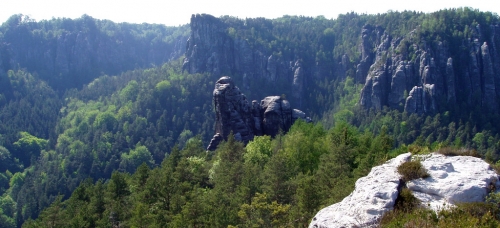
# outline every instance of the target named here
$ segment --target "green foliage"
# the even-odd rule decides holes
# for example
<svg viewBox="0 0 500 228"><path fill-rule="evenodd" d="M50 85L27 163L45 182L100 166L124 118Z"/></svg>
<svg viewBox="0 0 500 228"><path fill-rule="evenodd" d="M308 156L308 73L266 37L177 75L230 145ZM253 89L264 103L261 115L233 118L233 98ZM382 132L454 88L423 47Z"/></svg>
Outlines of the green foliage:
<svg viewBox="0 0 500 228"><path fill-rule="evenodd" d="M440 148L437 152L446 156L471 156L481 158L481 156L476 150L472 149L460 148L460 149L449 147L442 147L444 148Z"/></svg>
<svg viewBox="0 0 500 228"><path fill-rule="evenodd" d="M128 195L130 193L128 189L128 184L126 180L126 174L123 174L119 172L113 172L113 173L110 180L110 184L108 185L108 189L111 195L111 198L116 200L121 199Z"/></svg>
<svg viewBox="0 0 500 228"><path fill-rule="evenodd" d="M167 92L168 89L171 88L171 84L170 81L166 80L162 80L164 81L159 82L155 87L157 93L161 94Z"/></svg>
<svg viewBox="0 0 500 228"><path fill-rule="evenodd" d="M48 143L48 140L38 138L32 135L27 132L21 132L19 133L20 137L18 141L17 141L13 144L15 152L23 155L24 160L26 160L26 158L30 158L32 156L36 157L40 154L43 149L45 149Z"/></svg>
<svg viewBox="0 0 500 228"><path fill-rule="evenodd" d="M108 226L112 223L119 226L176 227L194 226L217 227L269 227L287 227L291 226L306 227L315 213L322 207L339 201L350 193L354 187L355 180L366 172L374 162L362 162L380 153L387 153L377 138L385 137L360 132L354 127L346 123L327 131L320 125L298 121L291 129L289 134L279 135L273 139L269 137L257 137L245 147L241 142L236 141L232 135L213 152L206 153L200 137L188 139L182 151L175 146L159 167L150 167L144 162L132 174L113 172L109 181L93 183L89 180L82 181L67 201L57 201L38 218L25 224L26 227L35 227L55 221L61 221L62 226L74 226L85 227ZM321 151L315 157L300 155L302 153L312 153L308 146ZM127 155L147 149L144 145L138 144ZM347 151L353 155L345 161L343 151ZM299 146L294 140L307 146Z"/></svg>
<svg viewBox="0 0 500 228"><path fill-rule="evenodd" d="M37 217L42 209L55 202L50 210L25 226L59 225L66 227L107 227L111 226L136 227L164 227L291 226L304 227L319 208L339 201L353 190L356 179L367 174L371 168L398 154L410 151L424 153L449 148L465 148L495 163L500 159L500 149L497 118L459 102L456 107L440 106L444 109L432 115L418 115L385 108L381 110L363 110L358 105L363 79L356 76L356 67L360 60L360 31L364 25L373 25L393 37L404 37L395 51L409 60L416 61L415 47L433 51L440 42L448 46L456 72L466 72L462 51L463 41L491 37L491 25L499 22L498 15L466 8L458 8L427 14L408 11L373 15L347 13L332 21L322 17L285 16L274 20L259 18L242 20L230 17L220 17L230 38L266 55L272 55L279 62L298 62L314 78L304 85L300 101L291 96L291 104L307 112L318 124L310 124L298 121L287 134L271 137L257 137L245 147L231 138L214 153L205 153L204 147L212 137L214 122L212 98L213 83L220 75L183 73L183 58L164 63L178 54L170 55L185 39L189 31L188 27L169 28L159 25L116 24L106 20L97 20L85 15L78 19L58 19L36 22L20 15L14 16L0 27L0 65L4 70L0 75L0 178L2 198L9 204L0 211L2 227ZM250 71L248 75L230 74L250 100L273 94L293 94L288 79L280 71L273 82ZM367 40L375 47L379 43L374 35ZM59 52L64 52L72 62L66 64ZM460 102L468 99L465 92L457 95ZM49 57L37 57L37 53L54 53ZM436 216L422 212L436 224ZM424 220L415 219L413 224L422 225ZM20 138L19 131L28 134ZM477 92L472 99L481 98ZM99 181L93 184L89 177ZM59 199L55 194L66 195ZM412 31L411 40L406 37ZM11 56L26 56L15 59Z"/></svg>
<svg viewBox="0 0 500 228"><path fill-rule="evenodd" d="M120 100L125 103L129 101L135 101L139 92L139 84L134 80L133 80L129 82L126 87L122 89L119 93Z"/></svg>
<svg viewBox="0 0 500 228"><path fill-rule="evenodd" d="M5 195L1 197L0 198L0 226L2 227L11 228L16 227L16 224L14 219L16 207L15 209L15 203L11 196L9 195Z"/></svg>
<svg viewBox="0 0 500 228"><path fill-rule="evenodd" d="M320 156L327 152L327 148L321 140L325 138L326 132L322 126L318 124L314 125L312 124L308 124L301 120L298 120L292 127L284 139L284 153L291 158L289 159L295 162L294 166L298 167L299 171L306 173L317 169Z"/></svg>
<svg viewBox="0 0 500 228"><path fill-rule="evenodd" d="M147 148L139 143L138 143L133 150L131 150L127 153L123 153L121 156L120 169L122 169L130 172L136 169L139 165L144 163L149 166L152 166L154 163L154 161L151 154Z"/></svg>
<svg viewBox="0 0 500 228"><path fill-rule="evenodd" d="M283 227L287 223L286 218L287 213L290 209L290 205L283 205L279 204L275 201L270 204L267 200L267 195L258 193L252 198L251 204L242 204L239 211L238 210L238 215L242 222L238 227Z"/></svg>
<svg viewBox="0 0 500 228"><path fill-rule="evenodd" d="M409 213L415 210L419 207L420 203L420 202L413 194L408 188L402 188L398 195L394 208L394 210L403 211L401 212Z"/></svg>
<svg viewBox="0 0 500 228"><path fill-rule="evenodd" d="M11 217L9 217L3 214L1 210L0 211L0 225L1 227L10 228L15 228L16 226L15 220Z"/></svg>
<svg viewBox="0 0 500 228"><path fill-rule="evenodd" d="M398 166L397 171L398 169L398 173L402 175L402 180L405 182L416 179L429 177L429 175L426 169L422 166L422 165L419 159L405 162Z"/></svg>
<svg viewBox="0 0 500 228"><path fill-rule="evenodd" d="M246 151L244 155L243 154L245 162L250 162L262 165L266 164L269 159L272 155L272 150L271 137L269 136L256 136L255 138L246 145Z"/></svg>
<svg viewBox="0 0 500 228"><path fill-rule="evenodd" d="M449 210L441 210L436 216L436 213L430 210L423 209L419 209L408 212L395 211L387 213L382 219L381 227L465 227L498 227L500 224L499 218L495 215L498 211L498 205L487 203L468 203L458 204L457 207L450 208Z"/></svg>
<svg viewBox="0 0 500 228"><path fill-rule="evenodd" d="M0 146L0 172L6 172L7 170L14 171L14 172L20 170L22 166L23 165L19 164L19 160L12 156L12 155L8 149L2 146ZM0 188L1 190L2 186L0 183ZM0 193L2 192L0 189Z"/></svg>
<svg viewBox="0 0 500 228"><path fill-rule="evenodd" d="M32 20L26 20L27 16L19 15L14 15L8 20L12 23L5 23L0 27L1 43L10 43L9 47L2 46L2 50L6 52L14 51L25 58L10 58L2 53L3 57L1 61L5 67L9 67L8 61L12 62L13 67L21 66L26 68L31 72L38 72L40 78L47 82L54 88L65 90L69 88L78 88L103 74L115 74L136 68L143 68L161 64L170 58L180 56L174 54L178 40L186 40L189 33L189 26L168 27L157 24L142 24L114 23L108 20L99 20L86 15L76 19L62 18L54 18L50 20L43 20L36 22ZM51 53L49 57L42 53ZM96 51L95 47L99 47L99 51ZM53 61L57 57L58 63Z"/></svg>

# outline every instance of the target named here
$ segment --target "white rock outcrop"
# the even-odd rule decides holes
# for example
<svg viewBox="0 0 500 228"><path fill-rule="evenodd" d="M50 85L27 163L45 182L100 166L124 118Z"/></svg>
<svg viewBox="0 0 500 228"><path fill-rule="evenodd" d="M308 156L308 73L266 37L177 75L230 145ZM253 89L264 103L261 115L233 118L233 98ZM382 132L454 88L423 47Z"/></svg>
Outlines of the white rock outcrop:
<svg viewBox="0 0 500 228"><path fill-rule="evenodd" d="M430 177L423 179L412 180L406 183L407 186L422 203L422 205L437 211L454 205L459 202L472 202L483 201L486 195L492 190L500 189L498 176L485 161L478 158L467 156L446 156L434 153L426 156L421 156L413 159L421 159L422 165L428 170ZM409 152L388 161L383 165L372 168L371 172L365 177L358 179L354 191L340 202L320 210L312 220L308 228L359 227L377 227L380 219L384 213L393 209L400 187L400 176L397 171L397 167L402 163L413 158Z"/></svg>
<svg viewBox="0 0 500 228"><path fill-rule="evenodd" d="M402 163L408 161L412 155L409 152L392 159L380 166L374 167L368 175L357 180L355 186L355 190L348 196L338 203L334 204L319 211L310 223L309 228L344 227L375 227L378 223L379 219L385 212L393 209L395 201L398 195L398 187L400 184L400 176L397 171L397 167Z"/></svg>
<svg viewBox="0 0 500 228"><path fill-rule="evenodd" d="M429 178L413 180L406 183L407 187L413 192L414 196L420 200L422 204L436 211L450 207L459 202L477 202L484 201L485 196L492 190L499 189L498 176L488 163L479 158L467 156L446 156L439 154L433 154L427 157L423 157L421 162L431 176Z"/></svg>

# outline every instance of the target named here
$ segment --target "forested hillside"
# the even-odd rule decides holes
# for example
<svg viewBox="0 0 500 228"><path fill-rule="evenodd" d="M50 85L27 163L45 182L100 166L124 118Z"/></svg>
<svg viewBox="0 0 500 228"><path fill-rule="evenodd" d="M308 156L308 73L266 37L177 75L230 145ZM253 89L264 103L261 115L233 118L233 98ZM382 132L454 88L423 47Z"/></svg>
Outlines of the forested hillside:
<svg viewBox="0 0 500 228"><path fill-rule="evenodd" d="M117 23L107 20L98 20L86 15L74 20L63 18L44 20L37 22L24 15L13 15L0 27L0 68L5 71L10 69L25 68L32 73L36 73L39 78L47 82L56 90L72 88L80 88L102 74L115 75L128 70L151 67L179 57L183 54L189 28L185 26L181 27L167 27L162 25Z"/></svg>
<svg viewBox="0 0 500 228"><path fill-rule="evenodd" d="M192 15L190 26L168 27L159 25L116 23L84 16L78 19L58 19L36 22L20 15L14 15L0 27L0 227L71 227L147 227L306 226L316 211L345 197L352 189L357 178L367 174L371 167L406 151L419 152L448 147L473 149L493 164L500 158L500 138L497 118L500 93L500 18L494 14L461 7L428 14L407 11L373 15L350 13L334 19L287 16L278 19L215 17L208 15ZM245 145L231 137L212 152L204 151L214 132L215 117L212 94L215 82L223 75L230 76L250 101L273 95L284 97L312 117L313 123L297 122L290 130L275 137L259 136Z"/></svg>

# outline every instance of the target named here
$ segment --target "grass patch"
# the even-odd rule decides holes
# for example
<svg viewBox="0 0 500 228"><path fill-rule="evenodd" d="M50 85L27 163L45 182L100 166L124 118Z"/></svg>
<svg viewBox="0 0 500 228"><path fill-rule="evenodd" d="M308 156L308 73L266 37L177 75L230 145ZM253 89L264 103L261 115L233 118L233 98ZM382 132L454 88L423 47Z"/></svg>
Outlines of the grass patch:
<svg viewBox="0 0 500 228"><path fill-rule="evenodd" d="M490 163L490 167L498 174L500 174L500 163L498 162L496 163Z"/></svg>
<svg viewBox="0 0 500 228"><path fill-rule="evenodd" d="M420 208L407 212L396 210L386 213L381 219L379 227L409 227L413 228L434 227L451 227L455 228L482 227L500 227L500 221L498 217L498 206L491 203L478 202L474 203L463 203L459 204L455 207L448 210L442 210L437 214L433 211L428 209Z"/></svg>
<svg viewBox="0 0 500 228"><path fill-rule="evenodd" d="M428 210L420 207L420 202L407 187L403 187L399 193L394 206L394 210L388 212L383 215L380 220L380 226L385 227L401 227L404 225L406 228L409 220L415 225L419 224L425 226L428 222L426 221L432 218L432 222L437 218L435 214L432 210Z"/></svg>
<svg viewBox="0 0 500 228"><path fill-rule="evenodd" d="M438 150L437 153L442 154L446 156L470 156L474 157L481 158L481 156L476 150L472 149L461 148L443 147Z"/></svg>
<svg viewBox="0 0 500 228"><path fill-rule="evenodd" d="M408 146L408 152L410 152L415 155L416 154L427 154L431 153L431 149L430 148L426 146L422 146L414 144Z"/></svg>
<svg viewBox="0 0 500 228"><path fill-rule="evenodd" d="M404 212L395 210L385 213L382 217L380 221L379 227L416 227L420 228L427 227L436 227L438 220L436 213L433 210L420 208L411 212Z"/></svg>
<svg viewBox="0 0 500 228"><path fill-rule="evenodd" d="M397 210L405 212L410 212L418 208L420 204L420 202L413 194L408 188L402 188L402 190L400 191L394 207L395 210Z"/></svg>
<svg viewBox="0 0 500 228"><path fill-rule="evenodd" d="M413 160L415 161L410 161L403 163L397 168L398 172L402 175L402 180L405 182L416 179L421 178L425 178L430 176L426 169L421 164L420 160Z"/></svg>

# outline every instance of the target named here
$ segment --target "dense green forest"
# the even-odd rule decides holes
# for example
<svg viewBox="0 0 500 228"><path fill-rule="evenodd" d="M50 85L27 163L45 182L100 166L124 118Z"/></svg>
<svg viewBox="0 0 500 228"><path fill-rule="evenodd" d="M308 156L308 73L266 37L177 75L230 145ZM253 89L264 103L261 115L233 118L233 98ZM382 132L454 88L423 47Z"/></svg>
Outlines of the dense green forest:
<svg viewBox="0 0 500 228"><path fill-rule="evenodd" d="M367 24L379 26L392 36L403 36L413 31L415 42L424 45L443 39L453 44L474 36L471 28L479 25L499 25L500 19L496 14L464 8L445 10L429 14L407 11L373 15L349 13L334 19L287 16L272 20L261 18L243 20L230 17L219 18L228 28L225 34L233 39L246 40L252 48L270 52L284 60L299 59L304 69L318 69L314 77L307 78L301 100L301 108L314 119L313 123L296 122L289 131L274 138L258 136L246 146L230 137L214 152L205 152L206 147L214 132L214 111L212 96L215 81L222 76L206 72L191 74L183 69L183 56L190 26L166 27L159 25L116 23L84 16L79 19L58 19L36 22L17 14L0 26L0 164L0 227L252 227L306 227L318 209L339 201L351 192L357 179L367 174L372 167L404 152L426 152L448 147L474 149L489 162L496 163L500 158L500 137L497 116L465 103L444 107L436 113L412 114L396 109L364 109L358 105L364 81L356 78L356 64L361 60L360 31ZM232 77L250 99L258 100L270 95L288 95L294 103L292 79L282 77L271 83L264 78L247 78L237 73L222 72ZM484 38L492 33L490 26L484 26ZM451 56L460 52L451 48ZM464 70L457 64L456 71Z"/></svg>

